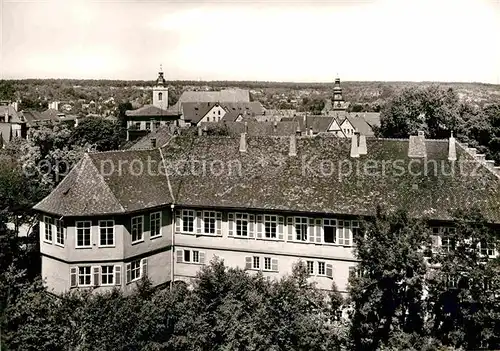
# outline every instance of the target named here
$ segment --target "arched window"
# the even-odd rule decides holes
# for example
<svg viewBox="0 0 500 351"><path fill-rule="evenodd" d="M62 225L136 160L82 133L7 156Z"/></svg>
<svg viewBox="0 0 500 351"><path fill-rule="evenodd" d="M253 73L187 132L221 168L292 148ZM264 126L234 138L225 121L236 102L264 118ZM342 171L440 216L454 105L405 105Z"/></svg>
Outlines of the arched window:
<svg viewBox="0 0 500 351"><path fill-rule="evenodd" d="M162 101L160 100L162 100L162 94L163 96L162 92L159 92L158 95L158 100Z"/></svg>

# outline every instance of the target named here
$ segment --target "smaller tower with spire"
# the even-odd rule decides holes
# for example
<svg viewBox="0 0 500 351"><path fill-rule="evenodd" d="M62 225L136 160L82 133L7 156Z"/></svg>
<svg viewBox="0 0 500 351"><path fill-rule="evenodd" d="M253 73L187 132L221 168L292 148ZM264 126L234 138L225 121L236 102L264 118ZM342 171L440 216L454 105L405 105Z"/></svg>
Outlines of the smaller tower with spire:
<svg viewBox="0 0 500 351"><path fill-rule="evenodd" d="M333 110L337 111L341 110L345 110L348 108L347 107L342 94L342 89L340 83L340 79L337 73L337 78L336 76L334 86L333 90L332 109Z"/></svg>
<svg viewBox="0 0 500 351"><path fill-rule="evenodd" d="M168 87L164 78L162 67L160 64L160 70L158 73L158 77L156 80L155 86L153 88L153 106L166 110L168 107Z"/></svg>

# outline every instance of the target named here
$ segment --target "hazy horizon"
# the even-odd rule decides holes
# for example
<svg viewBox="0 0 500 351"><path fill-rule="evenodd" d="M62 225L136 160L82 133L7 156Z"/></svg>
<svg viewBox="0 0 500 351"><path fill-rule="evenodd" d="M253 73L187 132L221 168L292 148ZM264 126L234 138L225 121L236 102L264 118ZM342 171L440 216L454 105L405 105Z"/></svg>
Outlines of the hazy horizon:
<svg viewBox="0 0 500 351"><path fill-rule="evenodd" d="M339 0L305 2L299 1L272 1L266 2L244 1L153 1L29 0L2 0L1 4L0 79L63 79L154 80L161 64L167 80L284 82L289 83L330 83L338 73L342 81L355 82L474 83L500 84L500 47L490 39L500 32L500 0L410 0L406 1L388 0L347 1Z"/></svg>

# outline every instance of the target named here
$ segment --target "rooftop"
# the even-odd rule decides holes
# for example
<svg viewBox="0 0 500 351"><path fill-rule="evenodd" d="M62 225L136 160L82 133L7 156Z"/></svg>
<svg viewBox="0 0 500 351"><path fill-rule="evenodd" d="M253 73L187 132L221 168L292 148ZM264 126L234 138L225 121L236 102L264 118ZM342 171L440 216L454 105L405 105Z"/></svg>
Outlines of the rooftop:
<svg viewBox="0 0 500 351"><path fill-rule="evenodd" d="M448 140L425 140L427 160L408 158L409 140L366 138L368 153L357 158L350 157L351 140L326 135L296 138L296 156L289 156L291 137L245 136L243 146L244 152L240 151L242 141L240 136L198 136L188 134L175 136L161 148L145 150L132 150L87 154L51 194L34 207L38 210L62 216L84 216L125 213L174 203L181 206L208 208L256 209L266 211L284 211L339 215L372 215L379 204L388 209L405 208L412 216L441 220L451 220L450 211L460 208L467 209L477 205L491 222L500 222L500 178L483 164L476 168L477 161L461 147L457 147L457 162L448 161ZM143 164L144 170L148 162L167 167L168 178L164 171L138 173L139 169L131 167L120 168L119 165ZM429 162L438 165L437 172L432 172Z"/></svg>

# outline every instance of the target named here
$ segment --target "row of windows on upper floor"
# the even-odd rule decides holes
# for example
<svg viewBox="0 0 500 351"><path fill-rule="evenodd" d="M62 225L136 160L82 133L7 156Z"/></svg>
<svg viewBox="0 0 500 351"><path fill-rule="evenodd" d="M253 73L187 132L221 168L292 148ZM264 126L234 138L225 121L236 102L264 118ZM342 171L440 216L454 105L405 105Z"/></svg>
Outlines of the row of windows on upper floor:
<svg viewBox="0 0 500 351"><path fill-rule="evenodd" d="M44 226L43 241L50 244L54 243L59 246L64 247L66 239L66 234L63 221L49 216L43 216L43 222ZM115 220L98 220L99 234L98 247L115 247ZM75 241L75 248L88 248L92 247L92 237L91 233L92 221L76 221L75 226L76 230ZM131 222L131 227L132 245L144 241L144 215L132 217ZM161 212L154 212L149 215L150 239L154 239L162 236L162 223Z"/></svg>
<svg viewBox="0 0 500 351"><path fill-rule="evenodd" d="M259 215L237 212L227 214L228 237L250 239L277 240L284 240L286 232L287 241L348 246L353 246L353 236L359 234L359 222L352 220L341 220L329 218L313 218L296 216L286 217L286 226L284 216L276 215ZM222 236L222 213L217 211L200 211L183 209L185 210L176 210L175 227L177 233L203 235ZM61 220L44 216L44 241L64 247L65 239L64 225ZM448 237L453 228L449 227L433 227L432 244L432 249L441 248L450 252L454 245L452 240ZM99 228L99 247L113 247L115 243L115 222L111 220L101 220L98 222ZM75 248L91 248L91 221L76 221ZM144 215L131 217L131 234L132 244L136 244L144 241ZM150 239L154 239L162 236L162 219L161 212L152 212L149 216ZM495 256L497 252L493 246L486 243L480 243L481 255Z"/></svg>
<svg viewBox="0 0 500 351"><path fill-rule="evenodd" d="M322 243L353 246L353 235L357 235L360 229L358 220L341 220L330 218L314 218L298 216L292 216L286 217L286 224L284 216L267 214L255 214L236 212L227 214L228 234L229 237L239 238L273 240L284 240L286 235L287 241L311 243ZM178 233L202 235L222 235L222 213L215 211L200 211L184 209L176 211L175 226Z"/></svg>

